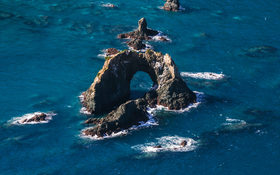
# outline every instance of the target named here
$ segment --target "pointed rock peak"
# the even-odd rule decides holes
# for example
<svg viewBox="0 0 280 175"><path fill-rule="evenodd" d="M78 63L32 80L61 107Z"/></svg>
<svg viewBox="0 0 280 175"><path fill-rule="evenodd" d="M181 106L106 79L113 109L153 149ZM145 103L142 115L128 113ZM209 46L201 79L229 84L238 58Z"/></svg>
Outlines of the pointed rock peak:
<svg viewBox="0 0 280 175"><path fill-rule="evenodd" d="M141 18L138 22L138 31L141 32L145 32L147 29L147 23L145 18Z"/></svg>

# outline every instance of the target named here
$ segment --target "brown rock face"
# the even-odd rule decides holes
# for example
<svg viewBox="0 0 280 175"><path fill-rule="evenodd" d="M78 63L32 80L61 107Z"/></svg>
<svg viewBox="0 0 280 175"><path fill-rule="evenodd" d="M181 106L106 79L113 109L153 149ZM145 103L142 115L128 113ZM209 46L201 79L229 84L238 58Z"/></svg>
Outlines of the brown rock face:
<svg viewBox="0 0 280 175"><path fill-rule="evenodd" d="M196 100L195 94L190 90L182 79L174 62L168 54L164 55L161 53L149 50L144 53L139 53L132 51L123 51L114 56L110 59L106 60L103 67L99 72L90 88L84 93L84 100L83 104L91 113L96 114L104 113L112 110L129 99L130 91L130 82L136 72L141 71L148 73L154 83L154 88L147 93L144 98L147 103L152 106L157 104L162 105L171 109L179 109L187 107L190 103L194 103Z"/></svg>
<svg viewBox="0 0 280 175"><path fill-rule="evenodd" d="M127 45L131 47L136 50L139 50L144 49L147 47L145 46L147 45L143 44L142 40L138 39L134 39L130 40L128 43L127 41Z"/></svg>
<svg viewBox="0 0 280 175"><path fill-rule="evenodd" d="M148 120L146 109L146 103L144 99L138 99L136 100L131 100L121 105L115 110L110 113L105 117L104 118L95 120L96 119L89 119L87 123L93 122L93 123L97 125L93 127L84 131L83 134L85 135L102 137L107 134L108 135L112 134L113 132L117 132L123 130L123 129L127 129L134 125L139 125L139 122L144 121L144 122Z"/></svg>
<svg viewBox="0 0 280 175"><path fill-rule="evenodd" d="M156 35L160 32L150 29L147 28L147 23L145 19L146 18L141 18L138 22L138 26L137 30L127 33L120 34L119 33L118 38L137 39L143 40L147 40L151 39L151 37Z"/></svg>
<svg viewBox="0 0 280 175"><path fill-rule="evenodd" d="M113 48L110 48L106 49L106 56L111 56L117 54L119 51L117 49Z"/></svg>
<svg viewBox="0 0 280 175"><path fill-rule="evenodd" d="M25 119L23 122L23 123L30 122L35 122L46 121L46 119L47 115L45 113L41 113L39 114L33 115L35 116L29 119Z"/></svg>
<svg viewBox="0 0 280 175"><path fill-rule="evenodd" d="M169 11L178 11L180 6L179 0L166 0L166 4L165 2L163 9Z"/></svg>
<svg viewBox="0 0 280 175"><path fill-rule="evenodd" d="M148 120L146 107L148 106L162 105L171 109L179 109L187 107L191 103L196 102L196 96L187 86L181 77L174 62L168 54L164 55L161 53L150 50L148 50L144 53L140 53L132 51L122 51L106 60L102 69L100 70L91 86L87 91L83 93L84 97L83 105L86 107L88 111L94 114L104 113L113 110L105 118L92 118L85 121L85 124L95 124L95 126L84 131L83 132L84 135L101 137L112 134L114 132L118 132L124 129L128 129L134 125L139 125L139 122L144 122ZM130 92L130 82L137 71L147 72L154 83L153 87L150 91L146 93L144 97L136 100L129 100Z"/></svg>

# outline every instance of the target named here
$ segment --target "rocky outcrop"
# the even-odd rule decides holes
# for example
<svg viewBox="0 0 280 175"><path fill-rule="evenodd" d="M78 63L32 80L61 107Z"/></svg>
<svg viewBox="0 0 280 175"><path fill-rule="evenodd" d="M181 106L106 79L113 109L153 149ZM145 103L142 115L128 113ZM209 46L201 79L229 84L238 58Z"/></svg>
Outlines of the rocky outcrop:
<svg viewBox="0 0 280 175"><path fill-rule="evenodd" d="M144 49L147 47L145 46L147 45L143 44L142 40L138 39L133 39L129 41L128 40L127 45L135 50L139 50Z"/></svg>
<svg viewBox="0 0 280 175"><path fill-rule="evenodd" d="M40 114L36 114L31 118L23 120L22 123L37 122L47 121L46 118L47 118L47 114L43 113L38 113Z"/></svg>
<svg viewBox="0 0 280 175"><path fill-rule="evenodd" d="M146 107L149 106L161 105L169 109L174 110L185 108L191 103L196 102L196 96L187 86L181 77L174 62L168 54L163 55L162 53L151 50L147 50L144 54L129 50L125 50L106 60L103 67L98 73L89 89L83 93L83 104L87 111L93 114L101 114L112 110L105 118L93 118L89 119L84 123L89 124L95 124L94 128L87 129L82 133L85 135L102 137L131 127L134 125L139 125L140 121L144 122L149 119L147 115ZM154 84L152 89L145 94L144 97L136 100L129 100L130 92L130 82L137 71L146 72L151 78Z"/></svg>
<svg viewBox="0 0 280 175"><path fill-rule="evenodd" d="M179 0L166 0L165 5L164 3L163 9L169 11L178 11L180 7L180 5Z"/></svg>
<svg viewBox="0 0 280 175"><path fill-rule="evenodd" d="M111 58L106 60L103 67L99 72L90 88L84 93L84 99L83 104L90 113L97 114L107 112L115 108L129 99L130 91L130 82L136 72L141 71L146 72L151 78L154 84L153 89L145 95L145 99L149 105L161 105L175 110L187 107L190 103L194 103L196 100L195 94L190 90L182 79L178 71L176 66L171 58L168 54L164 54L150 50L148 50L144 53L139 53L127 50L129 51L123 51Z"/></svg>
<svg viewBox="0 0 280 175"><path fill-rule="evenodd" d="M105 50L105 55L108 56L112 56L118 53L120 51L114 48L109 48Z"/></svg>
<svg viewBox="0 0 280 175"><path fill-rule="evenodd" d="M124 129L127 129L134 125L139 125L139 122L146 121L148 120L146 109L146 103L144 99L139 99L135 100L131 100L121 105L115 110L109 113L106 117L99 119L93 118L86 121L88 124L92 123L97 125L93 127L83 131L83 134L87 136L93 136L102 137L105 135L110 135L115 132L118 132Z"/></svg>
<svg viewBox="0 0 280 175"><path fill-rule="evenodd" d="M155 30L149 29L147 27L147 23L145 19L146 18L141 18L138 22L138 28L134 31L127 33L120 34L119 33L118 38L127 39L133 39L148 40L153 39L151 38L159 33L159 32Z"/></svg>
<svg viewBox="0 0 280 175"><path fill-rule="evenodd" d="M245 51L245 55L251 57L260 57L269 56L276 53L277 52L277 48L270 46L265 45L263 46L258 46L252 47L246 50Z"/></svg>

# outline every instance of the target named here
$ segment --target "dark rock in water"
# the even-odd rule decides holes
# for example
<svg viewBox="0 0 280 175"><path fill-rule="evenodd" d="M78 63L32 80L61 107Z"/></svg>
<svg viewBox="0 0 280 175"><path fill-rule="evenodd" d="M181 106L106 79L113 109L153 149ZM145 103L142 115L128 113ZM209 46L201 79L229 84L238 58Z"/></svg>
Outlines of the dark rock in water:
<svg viewBox="0 0 280 175"><path fill-rule="evenodd" d="M106 56L111 56L116 54L119 53L119 50L118 50L114 48L110 48L106 49L106 54L105 52Z"/></svg>
<svg viewBox="0 0 280 175"><path fill-rule="evenodd" d="M162 146L161 145L157 145L152 148L162 148Z"/></svg>
<svg viewBox="0 0 280 175"><path fill-rule="evenodd" d="M37 122L46 121L46 117L48 116L44 113L39 113L41 114L37 114L32 117L33 118L23 120L23 123L32 122Z"/></svg>
<svg viewBox="0 0 280 175"><path fill-rule="evenodd" d="M163 9L169 11L178 11L180 7L180 5L179 0L166 0L165 5L164 3Z"/></svg>
<svg viewBox="0 0 280 175"><path fill-rule="evenodd" d="M132 51L123 51L119 53L111 58L106 60L103 67L99 72L90 88L84 93L84 100L83 105L88 109L86 110L94 114L104 113L113 109L117 106L127 101L130 95L130 82L136 72L141 71L148 73L154 83L153 89L144 96L148 104L155 104L164 106L174 110L185 108L191 103L196 102L196 96L187 86L181 77L174 62L168 54L163 55L162 53L148 50L144 53L139 53Z"/></svg>
<svg viewBox="0 0 280 175"><path fill-rule="evenodd" d="M7 19L12 17L15 16L11 13L0 11L0 20L3 19Z"/></svg>
<svg viewBox="0 0 280 175"><path fill-rule="evenodd" d="M145 49L146 47L145 43L144 45L142 41L143 40L137 39L132 39L131 41L127 42L128 46L132 47L133 49L138 50Z"/></svg>
<svg viewBox="0 0 280 175"><path fill-rule="evenodd" d="M246 50L245 51L245 55L251 57L261 57L268 56L272 54L275 54L277 52L277 48L270 46L257 46L255 47L250 48Z"/></svg>
<svg viewBox="0 0 280 175"><path fill-rule="evenodd" d="M95 121L97 125L84 131L85 135L102 137L105 135L109 135L113 133L114 132L118 132L124 129L127 129L134 125L139 125L139 122L144 121L144 122L148 120L146 109L146 104L145 100L141 99L136 99L138 100L131 100L121 105L115 110L110 113L105 117L99 120L100 121Z"/></svg>
<svg viewBox="0 0 280 175"><path fill-rule="evenodd" d="M187 141L185 140L184 140L179 144L183 147L185 147L187 145Z"/></svg>
<svg viewBox="0 0 280 175"><path fill-rule="evenodd" d="M146 18L141 18L138 22L138 26L137 30L127 33L120 34L119 33L118 38L135 39L145 40L149 40L154 36L158 34L160 32L150 29L147 28L147 23L145 19Z"/></svg>

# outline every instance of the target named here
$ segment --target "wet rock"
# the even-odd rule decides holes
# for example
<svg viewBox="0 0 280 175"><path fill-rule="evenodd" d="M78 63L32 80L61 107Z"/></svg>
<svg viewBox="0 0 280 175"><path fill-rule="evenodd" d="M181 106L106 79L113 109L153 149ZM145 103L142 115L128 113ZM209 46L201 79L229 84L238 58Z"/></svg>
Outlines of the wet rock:
<svg viewBox="0 0 280 175"><path fill-rule="evenodd" d="M162 146L161 145L157 145L152 148L162 148Z"/></svg>
<svg viewBox="0 0 280 175"><path fill-rule="evenodd" d="M111 112L105 117L99 120L93 120L98 124L94 127L87 129L83 132L85 135L102 137L105 135L109 135L131 127L134 125L139 125L139 122L144 121L145 123L148 119L148 118L146 110L146 104L145 100L141 99L136 99L138 100L131 100L121 105L115 110Z"/></svg>
<svg viewBox="0 0 280 175"><path fill-rule="evenodd" d="M48 121L46 119L47 115L45 113L41 113L39 114L35 114L32 118L23 120L23 123L31 122L35 122Z"/></svg>
<svg viewBox="0 0 280 175"><path fill-rule="evenodd" d="M114 48L108 48L108 50L107 48L105 52L106 56L111 56L116 54L119 53L119 50L118 50Z"/></svg>
<svg viewBox="0 0 280 175"><path fill-rule="evenodd" d="M184 140L179 144L183 147L185 147L187 145L187 141L185 140Z"/></svg>
<svg viewBox="0 0 280 175"><path fill-rule="evenodd" d="M180 5L179 0L166 0L165 5L164 3L163 9L169 11L178 11L180 7Z"/></svg>
<svg viewBox="0 0 280 175"><path fill-rule="evenodd" d="M260 57L269 56L276 53L277 52L277 48L271 46L265 45L263 46L258 46L252 47L246 50L245 51L245 55L251 57Z"/></svg>
<svg viewBox="0 0 280 175"><path fill-rule="evenodd" d="M158 31L150 29L147 28L147 23L145 19L146 18L141 18L138 22L138 26L137 30L127 33L120 34L119 33L118 38L135 39L146 40L150 40L151 38L159 33Z"/></svg>
<svg viewBox="0 0 280 175"><path fill-rule="evenodd" d="M190 104L196 102L196 96L187 86L181 77L174 62L168 54L163 55L162 53L151 50L148 50L144 53L139 53L129 50L127 51L123 51L105 61L104 65L97 75L93 83L90 87L84 94L84 100L83 104L86 109L93 114L104 113L113 109L129 99L130 91L130 82L136 72L141 71L148 73L154 84L153 89L145 95L146 104L155 104L164 106L172 110L176 110L184 108Z"/></svg>
<svg viewBox="0 0 280 175"><path fill-rule="evenodd" d="M130 40L128 43L127 41L128 46L134 49L135 50L139 50L147 48L146 47L145 43L144 45L142 41L143 40L137 39L134 39Z"/></svg>

